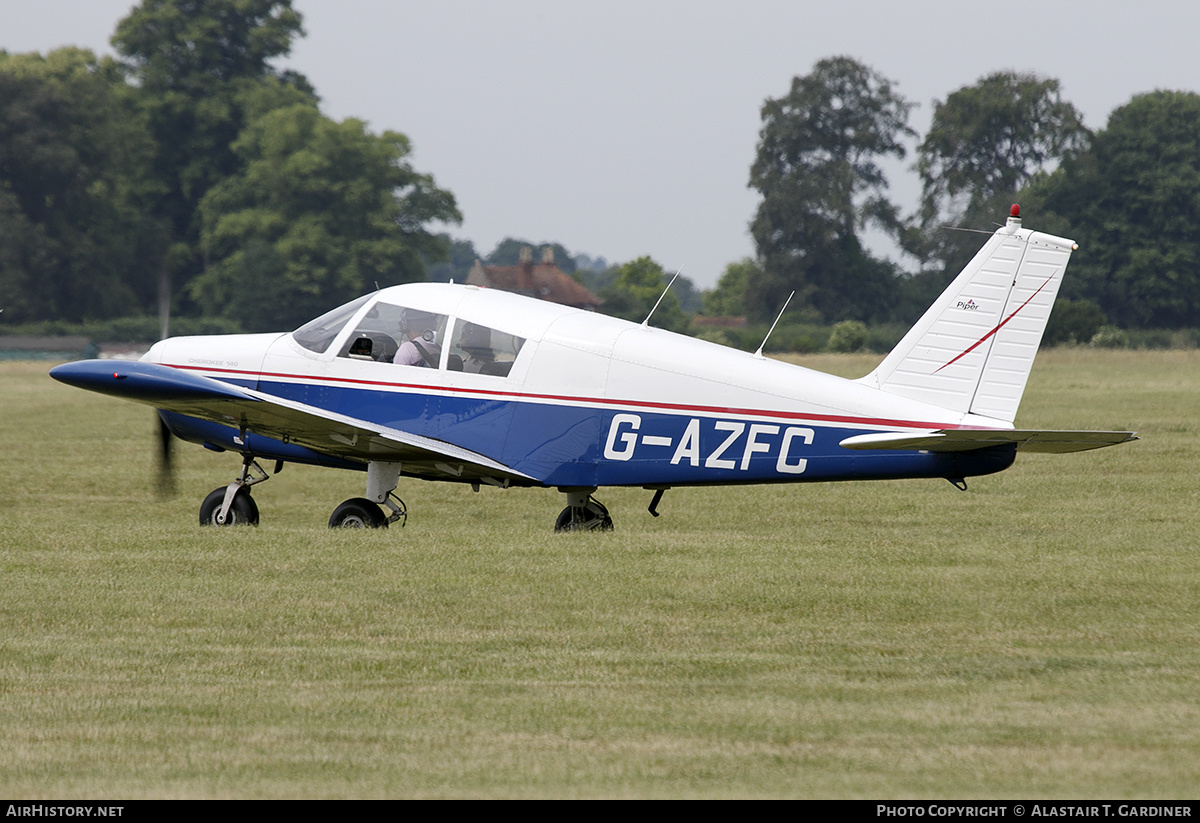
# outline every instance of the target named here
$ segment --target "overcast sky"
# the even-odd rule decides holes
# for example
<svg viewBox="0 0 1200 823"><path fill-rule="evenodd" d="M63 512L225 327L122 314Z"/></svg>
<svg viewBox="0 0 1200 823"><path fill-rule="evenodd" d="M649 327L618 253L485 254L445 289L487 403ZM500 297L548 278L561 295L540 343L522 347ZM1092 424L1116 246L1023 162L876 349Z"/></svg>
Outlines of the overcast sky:
<svg viewBox="0 0 1200 823"><path fill-rule="evenodd" d="M834 54L856 57L896 83L899 93L919 104L909 122L922 135L930 122L933 102L995 70L1031 71L1061 80L1063 96L1082 111L1089 128L1103 128L1111 111L1138 93L1158 89L1200 90L1200 3L1116 0L961 3L927 0L741 0L733 2L641 0L294 0L308 33L286 63L310 78L331 117L364 119L373 131L398 130L412 138L415 166L455 194L465 221L450 234L472 240L483 255L506 236L561 243L571 251L623 261L649 254L670 271L680 267L699 287L711 287L727 264L754 252L747 228L758 198L747 186L764 99L785 94L793 76L809 73L815 61ZM0 0L0 48L19 53L75 44L108 53L115 24L135 5L129 0ZM919 191L910 158L892 171L892 195L907 213L915 209Z"/></svg>

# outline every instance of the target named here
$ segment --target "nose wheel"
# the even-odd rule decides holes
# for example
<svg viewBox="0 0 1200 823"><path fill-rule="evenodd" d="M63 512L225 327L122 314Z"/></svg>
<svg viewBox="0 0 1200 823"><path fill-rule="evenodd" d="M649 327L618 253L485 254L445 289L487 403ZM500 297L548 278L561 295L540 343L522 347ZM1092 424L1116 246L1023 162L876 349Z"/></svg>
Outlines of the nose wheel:
<svg viewBox="0 0 1200 823"><path fill-rule="evenodd" d="M250 495L250 486L269 479L267 473L248 455L244 458L242 470L239 477L228 485L214 490L207 495L200 508L199 521L201 526L259 525L259 513L257 505Z"/></svg>
<svg viewBox="0 0 1200 823"><path fill-rule="evenodd" d="M259 510L247 487L240 487L235 493L230 505L222 516L227 488L223 487L214 490L206 497L200 508L199 521L201 526L231 526L246 525L257 526L259 522Z"/></svg>

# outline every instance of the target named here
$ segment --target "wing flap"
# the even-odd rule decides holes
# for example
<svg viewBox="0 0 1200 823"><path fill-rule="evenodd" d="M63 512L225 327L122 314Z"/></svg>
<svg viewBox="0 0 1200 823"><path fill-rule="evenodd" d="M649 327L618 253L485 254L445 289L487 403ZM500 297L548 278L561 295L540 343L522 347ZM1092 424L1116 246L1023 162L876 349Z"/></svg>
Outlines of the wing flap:
<svg viewBox="0 0 1200 823"><path fill-rule="evenodd" d="M1033 453L1070 453L1116 445L1138 439L1136 433L1123 431L1015 430L985 429L946 429L907 433L889 432L854 436L841 441L841 447L854 450L917 450L935 452L962 452L1003 445L1016 444L1018 451Z"/></svg>

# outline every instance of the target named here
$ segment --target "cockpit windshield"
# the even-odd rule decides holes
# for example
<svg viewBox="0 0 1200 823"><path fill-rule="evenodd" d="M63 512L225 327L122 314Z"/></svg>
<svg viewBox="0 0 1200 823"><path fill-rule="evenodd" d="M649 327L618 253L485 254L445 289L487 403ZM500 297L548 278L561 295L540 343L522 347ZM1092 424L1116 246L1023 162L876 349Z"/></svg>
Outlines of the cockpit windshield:
<svg viewBox="0 0 1200 823"><path fill-rule="evenodd" d="M502 329L431 310L426 306L405 305L391 301L390 296L376 293L362 296L303 325L291 334L299 346L318 354L330 354L334 339L343 340L335 352L338 358L417 367L503 378L509 376L526 340Z"/></svg>
<svg viewBox="0 0 1200 823"><path fill-rule="evenodd" d="M364 315L340 351L339 356L362 360L368 360L437 369L440 363L442 339L449 318L445 315L399 305L380 300Z"/></svg>
<svg viewBox="0 0 1200 823"><path fill-rule="evenodd" d="M351 302L334 309L302 326L292 333L293 339L304 348L317 353L323 353L346 324L373 295L367 294Z"/></svg>

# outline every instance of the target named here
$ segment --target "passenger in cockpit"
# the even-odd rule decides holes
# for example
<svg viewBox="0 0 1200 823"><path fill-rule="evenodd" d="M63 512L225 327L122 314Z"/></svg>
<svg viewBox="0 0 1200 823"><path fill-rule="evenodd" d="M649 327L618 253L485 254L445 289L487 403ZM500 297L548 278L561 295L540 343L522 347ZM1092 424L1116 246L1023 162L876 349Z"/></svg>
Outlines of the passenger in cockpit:
<svg viewBox="0 0 1200 823"><path fill-rule="evenodd" d="M492 347L491 338L491 329L471 323L466 323L458 346L468 355L463 361L463 371L471 373L479 373L495 361L495 353Z"/></svg>

